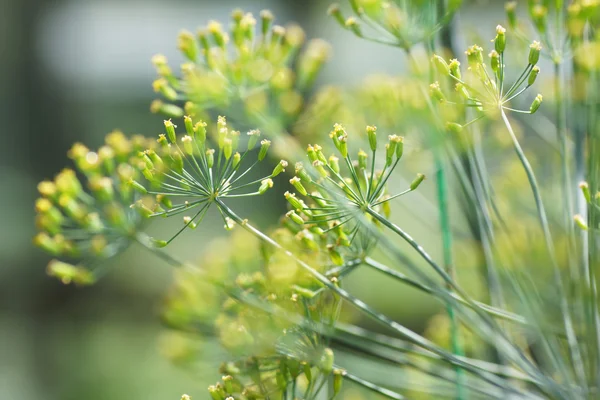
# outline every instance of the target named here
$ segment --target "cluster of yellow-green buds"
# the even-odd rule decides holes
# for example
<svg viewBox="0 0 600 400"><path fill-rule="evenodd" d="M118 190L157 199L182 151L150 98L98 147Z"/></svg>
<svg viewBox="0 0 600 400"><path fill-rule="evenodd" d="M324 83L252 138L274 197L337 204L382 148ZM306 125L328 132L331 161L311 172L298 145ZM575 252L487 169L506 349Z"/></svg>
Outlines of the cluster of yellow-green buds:
<svg viewBox="0 0 600 400"><path fill-rule="evenodd" d="M477 110L481 114L471 121L463 125L452 123L453 130L459 130L483 117L486 111L494 113L503 110L532 114L538 110L542 102L542 97L539 93L532 102L528 110L520 110L512 108L510 103L522 94L534 84L539 74L540 70L537 64L539 60L542 47L539 42L535 41L530 45L527 64L523 71L510 87L506 85L505 52L507 40L505 28L498 24L493 42L494 47L489 54L489 68L484 59L483 48L477 45L470 46L465 53L467 57L469 76L465 77L461 74L460 62L454 58L448 62L439 55L433 55L432 60L441 80L430 84L430 92L433 99L441 103L455 105L459 104ZM449 87L454 87L453 96L447 96L444 90Z"/></svg>
<svg viewBox="0 0 600 400"><path fill-rule="evenodd" d="M301 361L293 357L281 355L267 358L260 358L252 357L234 362L224 363L219 370L223 375L220 381L213 385L209 386L208 391L212 400L245 399L262 399L271 397L280 398L297 398L301 391L306 399L317 399L327 387L317 383L330 381L333 389L329 398L334 399L340 393L343 379L346 374L344 370L334 367L334 353L329 347L321 350L315 349L315 353L321 358L307 361ZM298 383L301 379L306 386L301 388ZM311 354L314 358L315 354Z"/></svg>
<svg viewBox="0 0 600 400"><path fill-rule="evenodd" d="M348 150L348 134L342 125L335 124L330 134L331 139L338 152L339 157L334 154L327 158L320 145L309 145L307 149L308 167L300 162L295 165L295 176L289 180L296 192L286 192L285 197L292 209L286 214L288 218L301 228L300 232L308 232L319 235L330 233L332 246L327 247L334 263L339 264L344 262L339 252L339 246L349 247L357 237L364 239L366 230L361 228L361 223L358 216L364 216L367 210L381 211L388 215L390 211L390 200L416 189L425 177L420 173L405 191L391 196L387 193L387 183L402 157L404 150L403 138L397 135L390 135L385 146L385 162L381 170L376 169L376 160L378 145L376 128L370 125L366 128L372 160L365 151L360 150L354 160Z"/></svg>
<svg viewBox="0 0 600 400"><path fill-rule="evenodd" d="M104 260L117 254L129 245L138 230L142 220L137 212L131 209L130 205L138 196L131 186L131 182L140 179L140 173L131 165L137 162L135 155L141 150L148 147L149 141L138 135L129 140L123 133L116 131L107 135L105 145L94 151L79 143L74 144L68 154L75 164L76 170L67 168L58 173L54 179L40 182L38 187L41 197L35 202L37 234L33 240L36 245L57 258L48 264L48 273L66 283L87 284L93 283L95 279L94 272Z"/></svg>
<svg viewBox="0 0 600 400"><path fill-rule="evenodd" d="M152 103L151 110L179 119L185 114L193 116L213 107L219 110L241 101L249 115L274 113L285 118L296 117L301 110L304 100L303 95L310 88L329 55L329 45L320 39L311 40L305 45L305 33L298 25L285 26L273 25L274 15L268 10L261 11L258 22L251 13L234 10L229 31L225 31L221 23L211 20L206 27L199 29L196 34L186 31L179 33L178 46L187 61L181 66L181 78L176 77L163 54L152 58L159 77L154 83L154 90L162 95L168 102L157 100Z"/></svg>
<svg viewBox="0 0 600 400"><path fill-rule="evenodd" d="M462 3L462 0L454 0L448 1L441 15L438 2L433 1L419 2L394 2L383 0L348 0L354 15L348 17L344 16L340 5L336 3L330 6L328 13L343 28L364 39L409 50L415 45L429 39L438 31L440 27L449 22ZM362 26L367 26L367 32ZM380 34L375 36L371 33Z"/></svg>
<svg viewBox="0 0 600 400"><path fill-rule="evenodd" d="M153 195L155 200L150 204L144 201L137 201L134 206L148 217L168 217L183 214L183 227L167 241L161 240L154 241L157 246L166 246L187 228L194 229L205 216L211 205L222 206L222 201L229 198L249 197L263 194L274 185L272 179L284 171L287 164L285 160L280 161L269 175L249 182L242 181L256 164L264 160L272 142L266 139L259 141L261 133L257 130L248 131L246 140L242 141L241 133L228 128L225 117L219 117L216 125L215 142L217 149L210 147L211 143L207 138L207 124L203 121L194 122L190 116L184 116L185 134L176 134L177 126L170 120L164 120L165 133L159 135L157 148L150 148L139 153L141 171L147 182L146 186L133 181L132 186L143 194ZM231 229L235 226L232 220L224 217L225 229ZM258 154L255 161L248 165L248 160L258 145ZM257 186L257 191L243 192L251 186Z"/></svg>

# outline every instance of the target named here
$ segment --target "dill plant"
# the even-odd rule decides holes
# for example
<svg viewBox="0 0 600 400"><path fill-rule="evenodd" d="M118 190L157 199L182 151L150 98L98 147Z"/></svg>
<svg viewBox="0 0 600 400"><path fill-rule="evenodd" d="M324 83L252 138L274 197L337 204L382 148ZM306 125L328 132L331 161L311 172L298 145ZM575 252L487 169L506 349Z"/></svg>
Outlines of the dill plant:
<svg viewBox="0 0 600 400"><path fill-rule="evenodd" d="M190 337L214 335L229 355L220 368L221 380L207 389L211 399L344 399L354 385L386 398L525 399L594 399L600 395L600 320L597 289L599 211L598 69L600 4L596 1L530 0L522 7L527 19L521 20L517 2L506 3L506 27L497 25L491 46L472 45L460 53L452 35L454 17L464 6L460 0L351 0L329 7L330 19L352 34L404 54L411 68L409 76L376 78L357 88L312 87L328 55L330 46L318 39L307 43L299 26L279 27L268 10L257 17L235 9L229 32L214 20L195 34L183 31L177 45L187 60L176 75L163 55L152 58L159 76L152 86L163 98L152 103L151 111L166 115L164 133L153 139L113 132L96 152L76 143L68 154L76 166L39 185L35 244L55 256L47 271L65 283L92 284L103 272L103 262L135 243L177 268L175 283L166 300L163 318L169 327ZM411 287L441 302L446 311L432 319L424 333L415 332L350 292L343 280L358 269L373 269L401 287ZM202 229L202 219L211 209L220 214L231 235L199 263L176 259L167 246L187 229ZM428 225L439 231L439 242L418 243L394 216L406 196L417 195L423 185L435 186L435 200L422 196L419 201L437 209L438 220ZM228 203L231 198L270 196L273 185L282 185L288 209L275 228L264 232ZM180 230L153 239L144 233L146 219L181 218ZM430 150L431 179L412 171L411 142ZM347 322L341 310L350 310L382 326L377 331ZM457 229L451 204L459 204L468 230ZM546 96L554 111L548 111L537 86L549 80L553 89ZM558 188L548 184L547 172L555 162L561 176ZM259 163L271 163L265 176L249 179ZM539 141L557 152L540 162ZM466 276L477 274L481 284L472 286ZM554 68L547 76L538 64L547 63ZM440 247L440 260L428 249Z"/></svg>

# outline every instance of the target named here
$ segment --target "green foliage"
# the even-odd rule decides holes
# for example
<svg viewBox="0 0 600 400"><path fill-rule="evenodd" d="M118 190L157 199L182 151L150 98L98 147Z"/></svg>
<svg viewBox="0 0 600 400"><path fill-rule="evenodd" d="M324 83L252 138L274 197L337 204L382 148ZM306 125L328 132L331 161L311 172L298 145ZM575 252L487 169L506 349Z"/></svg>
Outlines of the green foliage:
<svg viewBox="0 0 600 400"><path fill-rule="evenodd" d="M65 283L92 284L101 275L104 262L134 242L176 268L176 281L164 304L163 321L191 342L168 352L175 361L187 366L200 358L196 341L214 336L228 355L219 372L223 377L207 391L214 400L353 398L356 386L391 399L417 398L496 399L514 398L595 399L600 385L600 321L596 273L600 265L600 143L597 94L600 3L596 1L527 1L527 23L519 20L516 1L506 4L508 29L497 25L488 63L480 46L466 48L463 72L458 54L437 45L437 39L453 48L446 31L461 8L461 1L349 0L350 18L338 4L328 9L332 19L356 36L392 46L405 55L411 68L409 76L372 78L359 88L325 88L309 93L328 55L328 45L317 39L304 46L304 34L298 26L278 27L269 11L263 11L259 22L250 14L234 10L229 33L215 20L195 35L183 31L177 45L187 60L178 79L162 55L153 58L159 77L152 86L165 99L152 102L151 111L165 114L164 133L154 140L112 132L97 153L78 143L68 152L77 170L67 169L39 185L35 244L54 256L47 271ZM349 292L343 280L359 269L376 270L400 288L408 286L442 302L446 313L435 316L421 335ZM168 245L186 229L202 229L201 222L210 209L217 210L231 236L215 241L211 251L196 263L179 260L168 251ZM392 211L401 207L397 197L421 195L419 207L433 206L420 185L436 186L438 218L411 207L401 215L415 215L440 232L441 257L429 252L400 225ZM269 196L275 184L288 188L284 195L288 210L274 227L264 232L236 212L231 199ZM154 239L144 234L144 220L180 216L184 226L167 238ZM538 182L550 180L542 172L555 162L562 173L558 191ZM558 157L537 161L540 136L558 150ZM353 316L368 317L385 328L385 334L350 323ZM551 75L553 93L531 97L529 89ZM455 228L452 204L456 203L467 222L467 233ZM253 179L260 163L271 163L269 174ZM424 166L435 173L432 181L413 170ZM526 65L510 86L511 67ZM539 65L547 61L554 67L553 74L543 74ZM549 140L543 124L557 131ZM582 120L568 120L572 112Z"/></svg>

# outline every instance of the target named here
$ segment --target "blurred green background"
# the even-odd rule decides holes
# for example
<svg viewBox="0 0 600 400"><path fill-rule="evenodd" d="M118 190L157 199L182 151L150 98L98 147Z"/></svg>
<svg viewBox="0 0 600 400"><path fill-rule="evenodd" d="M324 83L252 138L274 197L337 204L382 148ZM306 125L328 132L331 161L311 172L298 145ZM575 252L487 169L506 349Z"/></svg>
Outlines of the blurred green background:
<svg viewBox="0 0 600 400"><path fill-rule="evenodd" d="M155 136L163 118L149 113L149 104L155 96L150 85L156 74L149 60L156 52L164 53L176 66L181 60L174 43L180 28L192 30L212 19L227 21L231 10L237 6L257 14L263 8L271 9L281 25L293 20L304 27L309 38L322 36L333 44L333 54L318 83L353 85L372 73L400 73L405 59L400 51L361 41L343 31L325 15L330 0L56 0L0 0L0 112L2 143L0 147L0 371L0 399L92 400L97 399L177 399L185 392L204 399L206 386L218 378L216 369L192 373L171 365L160 351L161 326L158 312L164 292L169 286L172 272L168 266L132 249L114 262L113 272L90 289L65 286L44 274L48 257L30 244L34 232L33 209L37 181L55 176L68 162L65 151L77 140L93 148L102 143L103 136L116 127L129 134L138 133ZM395 295L378 296L384 311L419 330L439 306L429 300L418 307L411 293L388 288L371 274L354 278L354 292L369 301L378 301L372 287ZM467 30L494 26L503 20L502 0L471 2L460 18ZM198 258L198 252L220 229L221 221L214 218L209 228L186 234L171 247L182 258ZM436 254L437 238L421 226L413 226L416 236ZM246 209L246 215L255 215L263 225L271 222L257 215L257 210ZM284 210L284 204L260 204ZM272 195L270 202L283 199Z"/></svg>

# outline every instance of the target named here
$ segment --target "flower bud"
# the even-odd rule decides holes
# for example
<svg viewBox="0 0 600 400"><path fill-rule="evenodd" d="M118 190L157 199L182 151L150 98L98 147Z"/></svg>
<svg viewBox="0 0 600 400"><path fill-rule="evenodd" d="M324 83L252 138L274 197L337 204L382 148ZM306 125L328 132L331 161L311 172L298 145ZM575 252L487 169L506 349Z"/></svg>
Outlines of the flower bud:
<svg viewBox="0 0 600 400"><path fill-rule="evenodd" d="M284 196L286 199L290 204L294 210L303 210L304 207L296 197L295 194L289 192L285 192Z"/></svg>
<svg viewBox="0 0 600 400"><path fill-rule="evenodd" d="M366 154L363 150L359 150L358 155L358 164L359 168L364 169L368 168L367 167L367 152Z"/></svg>
<svg viewBox="0 0 600 400"><path fill-rule="evenodd" d="M232 142L231 138L224 138L223 143L223 152L226 160L229 160L231 157L233 153L233 149Z"/></svg>
<svg viewBox="0 0 600 400"><path fill-rule="evenodd" d="M207 124L203 121L198 121L194 126L194 136L197 142L200 146L204 146L204 144L206 140L206 126Z"/></svg>
<svg viewBox="0 0 600 400"><path fill-rule="evenodd" d="M495 39L494 42L496 52L500 54L504 52L506 45L506 29L500 25L499 24L496 28L496 32L497 34Z"/></svg>
<svg viewBox="0 0 600 400"><path fill-rule="evenodd" d="M345 22L346 24L346 21L340 9L339 4L335 3L330 5L327 11L327 14L331 16L336 20L339 25L345 28L346 27Z"/></svg>
<svg viewBox="0 0 600 400"><path fill-rule="evenodd" d="M164 120L164 124L166 131L167 136L171 143L176 143L176 135L175 130L176 126L174 125L170 119L168 120Z"/></svg>
<svg viewBox="0 0 600 400"><path fill-rule="evenodd" d="M440 56L434 54L431 60L434 65L442 76L446 76L450 74L450 71L449 66L445 60Z"/></svg>
<svg viewBox="0 0 600 400"><path fill-rule="evenodd" d="M186 133L190 136L194 136L194 127L192 119L190 116L186 115L185 117L184 115L184 126L185 124Z"/></svg>
<svg viewBox="0 0 600 400"><path fill-rule="evenodd" d="M466 50L465 53L467 56L468 61L470 66L472 67L483 64L483 50L480 46L476 45L473 45Z"/></svg>
<svg viewBox="0 0 600 400"><path fill-rule="evenodd" d="M159 78L153 82L153 90L158 93L160 93L167 99L173 101L177 99L177 93L175 89L171 87L165 78Z"/></svg>
<svg viewBox="0 0 600 400"><path fill-rule="evenodd" d="M151 102L150 111L155 114L159 113L169 117L176 118L181 118L184 114L184 110L180 107L172 104L165 103L157 99Z"/></svg>
<svg viewBox="0 0 600 400"><path fill-rule="evenodd" d="M374 126L367 126L366 129L368 137L369 144L372 151L376 151L377 145L377 141L376 132L377 128Z"/></svg>
<svg viewBox="0 0 600 400"><path fill-rule="evenodd" d="M536 28L540 33L546 33L547 19L548 9L544 5L538 4L533 7L531 11L531 17L534 24Z"/></svg>
<svg viewBox="0 0 600 400"><path fill-rule="evenodd" d="M309 144L307 148L307 155L312 164L313 163L316 161L317 161L317 154L314 147L313 146Z"/></svg>
<svg viewBox="0 0 600 400"><path fill-rule="evenodd" d="M299 177L295 176L289 180L290 184L291 184L295 187L298 192L304 196L308 195L307 194L307 192L304 186L303 186Z"/></svg>
<svg viewBox="0 0 600 400"><path fill-rule="evenodd" d="M142 194L147 194L147 189L142 185L138 182L132 179L129 182L130 185L137 191Z"/></svg>
<svg viewBox="0 0 600 400"><path fill-rule="evenodd" d="M344 24L346 28L353 32L356 36L361 37L362 37L362 31L358 22L356 18L354 17L348 17L345 22Z"/></svg>
<svg viewBox="0 0 600 400"><path fill-rule="evenodd" d="M336 173L339 174L340 170L339 162L339 158L334 155L331 155L329 158L328 163L329 167Z"/></svg>
<svg viewBox="0 0 600 400"><path fill-rule="evenodd" d="M515 1L510 1L505 4L505 9L509 26L514 29L517 25L517 21L516 12L517 2Z"/></svg>
<svg viewBox="0 0 600 400"><path fill-rule="evenodd" d="M268 150L271 144L271 141L265 139L261 141L261 145L258 156L258 160L261 161L265 158Z"/></svg>
<svg viewBox="0 0 600 400"><path fill-rule="evenodd" d="M460 62L456 59L451 59L449 66L448 64L449 70L451 75L458 79L461 79Z"/></svg>
<svg viewBox="0 0 600 400"><path fill-rule="evenodd" d="M574 221L577 226L581 229L585 231L589 230L588 229L588 226L586 222L582 216L578 214L574 216Z"/></svg>
<svg viewBox="0 0 600 400"><path fill-rule="evenodd" d="M541 105L543 99L541 94L538 94L532 103L530 107L530 113L533 114L538 110Z"/></svg>
<svg viewBox="0 0 600 400"><path fill-rule="evenodd" d="M540 71L540 69L537 65L533 67L532 70L529 75L528 80L528 86L529 86L533 85Z"/></svg>
<svg viewBox="0 0 600 400"><path fill-rule="evenodd" d="M178 41L178 47L181 52L192 62L196 62L197 58L198 51L194 36L191 32L183 31L179 33L177 41Z"/></svg>
<svg viewBox="0 0 600 400"><path fill-rule="evenodd" d="M68 284L72 282L79 285L87 285L95 283L95 278L91 272L81 267L72 265L67 263L56 260L51 260L47 267L47 271L48 275L58 278L63 284Z"/></svg>
<svg viewBox="0 0 600 400"><path fill-rule="evenodd" d="M591 194L589 188L589 186L587 182L583 181L584 182L580 182L579 187L587 203L591 203Z"/></svg>
<svg viewBox="0 0 600 400"><path fill-rule="evenodd" d="M542 47L539 41L532 41L534 42L530 45L529 58L528 56L529 62L529 64L534 65L538 63L540 56L540 54Z"/></svg>
<svg viewBox="0 0 600 400"><path fill-rule="evenodd" d="M414 190L422 183L425 178L425 175L418 173L416 178L414 179L410 185L410 190Z"/></svg>
<svg viewBox="0 0 600 400"><path fill-rule="evenodd" d="M442 91L438 82L437 82L430 84L430 93L432 97L436 100L440 102L444 102L445 101L445 97Z"/></svg>
<svg viewBox="0 0 600 400"><path fill-rule="evenodd" d="M500 57L499 53L495 50L492 50L489 54L490 60L490 64L493 71L497 74L499 73L500 69Z"/></svg>
<svg viewBox="0 0 600 400"><path fill-rule="evenodd" d="M258 193L262 195L263 194L269 189L273 187L273 183L272 179L268 178L261 181L261 184L258 190Z"/></svg>
<svg viewBox="0 0 600 400"><path fill-rule="evenodd" d="M261 33L264 39L268 33L271 28L271 25L274 19L274 17L272 13L268 10L263 10L260 12L261 24Z"/></svg>
<svg viewBox="0 0 600 400"><path fill-rule="evenodd" d="M346 374L347 373L343 370L339 369L335 369L333 372L333 396L335 397L341 391L342 381L343 383L343 378Z"/></svg>
<svg viewBox="0 0 600 400"><path fill-rule="evenodd" d="M401 136L396 136L396 155L397 159L401 159L403 154L404 148L404 138Z"/></svg>
<svg viewBox="0 0 600 400"><path fill-rule="evenodd" d="M281 160L275 167L272 172L271 177L275 177L280 174L280 173L285 172L285 168L288 166L288 162L284 160Z"/></svg>
<svg viewBox="0 0 600 400"><path fill-rule="evenodd" d="M333 351L329 348L326 348L323 353L323 354L321 358L320 367L323 372L327 375L328 374L332 371L333 367L334 359L334 355Z"/></svg>
<svg viewBox="0 0 600 400"><path fill-rule="evenodd" d="M344 260L340 253L336 249L334 245L330 244L326 246L331 260L334 265L340 266L344 264Z"/></svg>
<svg viewBox="0 0 600 400"><path fill-rule="evenodd" d="M215 150L213 149L207 149L205 155L206 153L206 157L207 163L208 168L212 168L214 164L214 154Z"/></svg>
<svg viewBox="0 0 600 400"><path fill-rule="evenodd" d="M290 218L293 221L297 224L299 225L303 225L304 223L304 221L301 216L300 216L293 210L290 211L286 213L286 217Z"/></svg>
<svg viewBox="0 0 600 400"><path fill-rule="evenodd" d="M295 164L295 173L303 182L307 184L312 182L312 179L306 170L301 162L299 162Z"/></svg>
<svg viewBox="0 0 600 400"><path fill-rule="evenodd" d="M260 131L256 129L252 130L247 133L249 139L248 140L248 150L249 150L253 149L256 145L258 141L258 139L260 135Z"/></svg>

